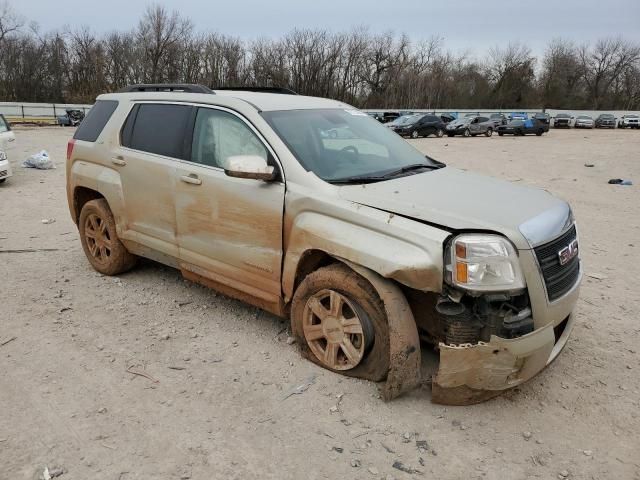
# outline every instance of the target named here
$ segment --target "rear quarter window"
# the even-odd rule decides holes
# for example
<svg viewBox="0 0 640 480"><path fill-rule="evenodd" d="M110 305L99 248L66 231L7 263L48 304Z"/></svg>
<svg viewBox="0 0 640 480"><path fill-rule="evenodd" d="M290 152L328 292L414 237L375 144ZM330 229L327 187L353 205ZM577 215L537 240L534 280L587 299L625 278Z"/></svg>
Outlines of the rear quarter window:
<svg viewBox="0 0 640 480"><path fill-rule="evenodd" d="M189 120L191 116L192 107L184 105L162 104L140 104L133 109L123 128L122 135L122 145L129 148L155 154L174 158L185 159L185 136Z"/></svg>
<svg viewBox="0 0 640 480"><path fill-rule="evenodd" d="M100 100L95 103L76 131L74 139L83 141L94 142L96 141L118 105L118 101L110 100Z"/></svg>

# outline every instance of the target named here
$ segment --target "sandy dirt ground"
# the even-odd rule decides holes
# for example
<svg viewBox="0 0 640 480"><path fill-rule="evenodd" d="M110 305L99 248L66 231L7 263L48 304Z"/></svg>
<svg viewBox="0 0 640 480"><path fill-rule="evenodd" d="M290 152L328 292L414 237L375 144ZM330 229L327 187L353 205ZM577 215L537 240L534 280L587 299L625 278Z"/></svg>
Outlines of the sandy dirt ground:
<svg viewBox="0 0 640 480"><path fill-rule="evenodd" d="M462 479L640 479L640 310L638 272L640 265L640 131L554 131L540 138L431 138L414 141L419 149L453 166L479 171L515 182L544 188L572 203L578 222L586 276L577 310L577 325L564 353L547 370L523 386L483 404L469 407L445 407L432 404L426 387L386 404L380 399L376 384L338 376L301 359L294 344L289 346L286 322L183 280L178 272L149 261L120 278L107 278L94 272L85 258L66 205L64 159L71 128L16 129L17 140L8 151L16 174L0 190L0 480L39 479L45 467L63 479L331 479ZM57 170L42 171L20 168L20 161L44 147L57 162ZM636 185L625 187L606 184L611 177L632 178ZM129 366L150 378L127 372Z"/></svg>

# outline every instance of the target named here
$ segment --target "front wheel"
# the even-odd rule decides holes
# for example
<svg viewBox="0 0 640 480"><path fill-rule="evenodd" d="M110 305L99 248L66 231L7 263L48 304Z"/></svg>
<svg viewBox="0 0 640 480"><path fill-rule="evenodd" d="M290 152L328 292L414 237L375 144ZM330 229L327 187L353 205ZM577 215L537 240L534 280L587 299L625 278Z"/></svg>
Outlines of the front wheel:
<svg viewBox="0 0 640 480"><path fill-rule="evenodd" d="M490 128L489 127L485 133L486 138L487 137L491 137L493 133L493 129Z"/></svg>
<svg viewBox="0 0 640 480"><path fill-rule="evenodd" d="M291 327L304 356L324 368L352 376L378 381L383 380L387 375L390 359L388 322L382 301L375 290L368 281L343 264L335 264L320 269L308 275L297 289L292 302L291 317Z"/></svg>
<svg viewBox="0 0 640 480"><path fill-rule="evenodd" d="M415 131L412 131L411 136L412 139L417 139L419 136L419 132L417 130L413 130Z"/></svg>
<svg viewBox="0 0 640 480"><path fill-rule="evenodd" d="M128 271L135 265L137 258L129 252L118 238L114 218L107 202L103 199L97 199L87 202L82 208L79 219L79 230L82 247L91 265L99 272L106 275L116 275Z"/></svg>
<svg viewBox="0 0 640 480"><path fill-rule="evenodd" d="M471 133L469 129L468 128L464 130L463 135L465 137L470 137L471 135Z"/></svg>
<svg viewBox="0 0 640 480"><path fill-rule="evenodd" d="M439 129L436 130L436 137L438 138L442 138L444 134L444 130L439 128Z"/></svg>
<svg viewBox="0 0 640 480"><path fill-rule="evenodd" d="M537 136L542 136L543 132L542 128L541 130L540 128L536 133Z"/></svg>

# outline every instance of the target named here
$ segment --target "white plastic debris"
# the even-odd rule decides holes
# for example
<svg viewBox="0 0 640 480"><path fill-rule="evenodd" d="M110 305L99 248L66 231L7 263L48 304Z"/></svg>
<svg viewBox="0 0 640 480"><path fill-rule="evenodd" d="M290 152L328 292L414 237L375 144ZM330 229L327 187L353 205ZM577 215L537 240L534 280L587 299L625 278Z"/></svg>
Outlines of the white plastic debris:
<svg viewBox="0 0 640 480"><path fill-rule="evenodd" d="M21 165L26 168L47 169L54 169L56 168L54 163L49 156L48 152L46 150L42 150L26 159Z"/></svg>

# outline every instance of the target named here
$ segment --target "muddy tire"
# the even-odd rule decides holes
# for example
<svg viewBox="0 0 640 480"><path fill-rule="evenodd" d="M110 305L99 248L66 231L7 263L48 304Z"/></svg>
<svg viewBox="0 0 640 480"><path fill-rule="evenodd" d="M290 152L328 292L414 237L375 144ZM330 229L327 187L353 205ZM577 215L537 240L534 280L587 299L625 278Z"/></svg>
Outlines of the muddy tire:
<svg viewBox="0 0 640 480"><path fill-rule="evenodd" d="M135 266L137 257L131 254L120 241L117 236L114 217L105 199L97 199L87 202L82 208L79 219L79 233L84 252L94 269L105 275L116 275L127 271Z"/></svg>
<svg viewBox="0 0 640 480"><path fill-rule="evenodd" d="M303 355L313 362L329 370L351 376L376 381L384 380L388 374L390 356L388 323L383 303L375 290L367 280L343 264L333 264L313 272L303 280L296 291L292 302L291 315L291 328Z"/></svg>

